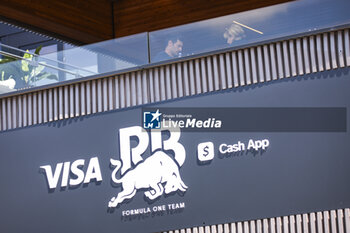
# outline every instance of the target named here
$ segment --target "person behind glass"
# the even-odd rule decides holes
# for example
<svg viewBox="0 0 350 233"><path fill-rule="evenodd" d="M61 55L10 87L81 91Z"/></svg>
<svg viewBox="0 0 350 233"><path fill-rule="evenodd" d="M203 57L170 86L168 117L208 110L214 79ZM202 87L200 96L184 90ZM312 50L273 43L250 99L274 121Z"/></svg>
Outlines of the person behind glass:
<svg viewBox="0 0 350 233"><path fill-rule="evenodd" d="M173 37L175 38L170 39L167 41L165 49L157 54L153 59L153 62L155 62L167 60L179 57L181 57L181 53L183 45L183 43L181 39L177 37Z"/></svg>
<svg viewBox="0 0 350 233"><path fill-rule="evenodd" d="M223 36L226 41L226 42L228 45L232 45L233 42L236 41L243 39L245 36L244 30L243 30L241 26L235 24L231 24L229 28L226 28L224 33Z"/></svg>

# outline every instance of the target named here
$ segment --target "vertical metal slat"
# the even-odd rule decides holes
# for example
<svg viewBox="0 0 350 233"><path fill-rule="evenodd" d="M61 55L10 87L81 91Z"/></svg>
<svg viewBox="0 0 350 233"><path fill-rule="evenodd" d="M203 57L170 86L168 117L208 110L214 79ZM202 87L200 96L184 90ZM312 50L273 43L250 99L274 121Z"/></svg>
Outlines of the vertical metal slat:
<svg viewBox="0 0 350 233"><path fill-rule="evenodd" d="M86 90L85 92L86 87L85 83L80 83L80 95L81 105L80 103L81 114L82 116L86 115L86 96L85 94Z"/></svg>
<svg viewBox="0 0 350 233"><path fill-rule="evenodd" d="M32 102L32 93L28 93L30 94L27 94L27 115L28 119L27 120L28 126L32 125L33 124L32 119L33 121L32 113L33 115Z"/></svg>
<svg viewBox="0 0 350 233"><path fill-rule="evenodd" d="M283 51L284 65L284 69L285 73L284 73L286 78L291 77L290 66L288 46L287 41L283 41Z"/></svg>
<svg viewBox="0 0 350 233"><path fill-rule="evenodd" d="M323 217L321 212L317 212L316 218L317 224L317 232L319 233L323 233L323 226L322 221Z"/></svg>
<svg viewBox="0 0 350 233"><path fill-rule="evenodd" d="M233 83L234 87L238 87L239 85L239 80L238 69L237 56L235 51L231 53L232 62L233 78ZM215 90L217 90L216 88Z"/></svg>
<svg viewBox="0 0 350 233"><path fill-rule="evenodd" d="M110 95L108 96L110 97L109 102L109 106L110 110L113 109L119 109L121 105L122 102L123 104L125 99L124 96L124 79L122 82L122 76L115 76L114 79L114 88L113 85L113 79L110 79L109 86L110 86L109 91ZM123 92L122 90L123 88ZM113 95L114 93L114 97Z"/></svg>
<svg viewBox="0 0 350 233"><path fill-rule="evenodd" d="M294 40L289 40L289 48L290 60L291 70L291 74L292 76L296 76L297 74L296 58L295 54L296 55L294 43Z"/></svg>
<svg viewBox="0 0 350 233"><path fill-rule="evenodd" d="M195 72L196 88L196 93L198 94L202 93L201 84L201 77L200 79L201 75L200 70L199 59L197 59L193 62L195 62Z"/></svg>
<svg viewBox="0 0 350 233"><path fill-rule="evenodd" d="M73 118L74 116L74 102L75 104L74 99L74 87L75 86L71 85L69 87L69 114L70 118ZM97 111L93 111L94 114ZM96 80L92 81L95 82L95 81ZM50 96L49 97L50 99Z"/></svg>
<svg viewBox="0 0 350 233"><path fill-rule="evenodd" d="M172 95L171 82L170 65L167 65L165 68L165 79L166 95L166 99L169 100L167 99L172 99Z"/></svg>
<svg viewBox="0 0 350 233"><path fill-rule="evenodd" d="M64 112L63 108L64 104L63 97L64 99L63 92L63 87L59 87L58 94L58 101L59 107L58 105L59 111L59 118L61 121L64 117ZM85 98L84 99L85 101Z"/></svg>
<svg viewBox="0 0 350 233"><path fill-rule="evenodd" d="M308 214L307 216L307 214L303 214L302 216L303 228L303 233L309 233L309 226L308 228L309 224Z"/></svg>
<svg viewBox="0 0 350 233"><path fill-rule="evenodd" d="M74 91L75 95L75 116L79 116L80 114L80 88L79 90L80 85L79 83L77 84L75 84L75 93Z"/></svg>
<svg viewBox="0 0 350 233"><path fill-rule="evenodd" d="M113 80L117 82L116 77L109 77L108 80L108 110L113 110L116 105L113 100L114 95L117 96L119 96L119 93L117 88L116 90L114 85L113 87ZM81 87L81 92L83 92L83 84ZM83 109L82 111L82 116L83 114Z"/></svg>
<svg viewBox="0 0 350 233"><path fill-rule="evenodd" d="M299 75L303 75L304 74L303 61L303 51L301 47L302 47L301 44L302 43L300 38L299 38L297 39L296 40L296 51L297 57L298 73Z"/></svg>
<svg viewBox="0 0 350 233"><path fill-rule="evenodd" d="M0 131L1 131L5 130L3 128L3 119L4 119L2 115L3 113L2 114L3 109L2 111L2 105L3 99L0 99Z"/></svg>
<svg viewBox="0 0 350 233"><path fill-rule="evenodd" d="M317 35L316 38L316 47L318 68L319 71L324 71L323 61L323 57L322 44L321 35ZM325 51L325 55L327 56L328 54L329 53ZM327 60L325 58L326 63L324 64L327 66L326 64L327 64ZM327 36L326 38L323 38L327 40ZM324 43L327 44L327 42ZM328 50L328 47L327 48Z"/></svg>
<svg viewBox="0 0 350 233"><path fill-rule="evenodd" d="M238 53L238 58L239 70L238 68L239 74L240 86L244 86L246 82L245 81L245 77L244 66L243 57L242 50L239 50Z"/></svg>
<svg viewBox="0 0 350 233"><path fill-rule="evenodd" d="M218 66L217 57L218 56L214 55L211 60L213 69L214 84L215 90L220 90L220 85L221 87L220 82Z"/></svg>
<svg viewBox="0 0 350 233"><path fill-rule="evenodd" d="M23 109L22 100L22 96L20 96L22 95L18 96L18 127L22 127L23 125ZM0 121L0 125L2 125L1 123ZM1 117L1 113L0 115Z"/></svg>
<svg viewBox="0 0 350 233"><path fill-rule="evenodd" d="M34 92L33 95L33 124L36 125L38 121L38 113L37 98L37 92Z"/></svg>
<svg viewBox="0 0 350 233"><path fill-rule="evenodd" d="M280 79L284 78L283 61L282 55L282 51L280 42L279 42L277 43L276 44L276 49L277 59L276 61L278 65L278 78Z"/></svg>
<svg viewBox="0 0 350 233"><path fill-rule="evenodd" d="M17 101L17 97L15 96L13 97L12 98L12 120L13 128L17 128L18 127L17 124L17 118L18 120L17 111L18 105Z"/></svg>
<svg viewBox="0 0 350 233"><path fill-rule="evenodd" d="M245 80L247 85L250 85L252 83L251 78L251 71L249 51L248 49L244 49L244 59L245 75L246 73L245 78L246 78Z"/></svg>
<svg viewBox="0 0 350 233"><path fill-rule="evenodd" d="M230 233L237 233L236 227L236 223L231 223L230 226Z"/></svg>
<svg viewBox="0 0 350 233"><path fill-rule="evenodd" d="M89 81L87 82L86 83L86 112L88 115L91 114L92 108L92 100L91 95L92 97L91 90L91 85L92 85L90 81Z"/></svg>
<svg viewBox="0 0 350 233"><path fill-rule="evenodd" d="M233 87L232 70L232 65L231 67L232 63L230 58L231 56L229 55L231 55L230 53L226 53L225 56L226 66L225 64L226 69L227 81L227 86L228 88L232 88ZM208 75L208 81L211 82L211 86L212 85L212 81L211 76ZM209 89L209 91L211 91L214 89ZM208 65L211 63L207 63ZM210 84L209 85L210 87Z"/></svg>
<svg viewBox="0 0 350 233"><path fill-rule="evenodd" d="M284 216L283 219L283 233L289 233L289 221L287 216Z"/></svg>
<svg viewBox="0 0 350 233"><path fill-rule="evenodd" d="M315 213L310 213L310 230L311 232L309 233L316 233L316 220Z"/></svg>
<svg viewBox="0 0 350 233"><path fill-rule="evenodd" d="M148 72L149 82L149 93L150 101L151 103L155 102L155 81L153 69L150 69L148 70L149 74Z"/></svg>
<svg viewBox="0 0 350 233"><path fill-rule="evenodd" d="M108 111L108 101L109 97L107 96L109 96L108 89L108 82L107 78L103 78L105 79L102 79L102 88L103 104L102 109L103 107L103 111Z"/></svg>
<svg viewBox="0 0 350 233"><path fill-rule="evenodd" d="M350 233L350 209L348 208L346 208L345 211L345 215L344 219L345 225L345 233Z"/></svg>
<svg viewBox="0 0 350 233"><path fill-rule="evenodd" d="M65 86L64 89L64 118L69 118L69 97L68 86Z"/></svg>
<svg viewBox="0 0 350 233"><path fill-rule="evenodd" d="M230 233L229 224L224 224L224 227L223 232L226 233Z"/></svg>
<svg viewBox="0 0 350 233"><path fill-rule="evenodd" d="M289 216L289 221L290 233L296 233L295 224L295 217L296 216L293 215Z"/></svg>
<svg viewBox="0 0 350 233"><path fill-rule="evenodd" d="M263 65L265 68L265 77L266 81L270 81L272 79L271 70L270 58L269 49L267 45L264 45L263 48Z"/></svg>
<svg viewBox="0 0 350 233"><path fill-rule="evenodd" d="M184 88L185 96L189 96L190 94L190 86L189 82L188 67L188 62L184 62L183 65L183 76Z"/></svg>
<svg viewBox="0 0 350 233"><path fill-rule="evenodd" d="M115 105L116 103L115 107L116 109L120 108L124 108L126 106L125 89L124 75L120 75L119 77L115 77ZM117 89L117 85L119 81L119 89Z"/></svg>
<svg viewBox="0 0 350 233"><path fill-rule="evenodd" d="M242 223L240 222L238 222L237 225L237 233L243 233Z"/></svg>
<svg viewBox="0 0 350 233"><path fill-rule="evenodd" d="M329 48L328 35L329 34L325 33L323 35L323 48L325 64L325 68L326 70L330 70L331 68L331 64L329 52ZM319 50L320 54L322 51L320 48ZM323 71L323 69L320 69L320 71ZM317 36L320 37L320 35Z"/></svg>
<svg viewBox="0 0 350 233"><path fill-rule="evenodd" d="M338 233L337 230L336 215L336 214L335 210L332 210L331 213L331 233Z"/></svg>
<svg viewBox="0 0 350 233"><path fill-rule="evenodd" d="M276 225L275 218L270 218L270 231L271 229L270 233L276 233Z"/></svg>
<svg viewBox="0 0 350 233"><path fill-rule="evenodd" d="M48 96L47 100L48 104L48 120L49 122L53 121L53 116L54 118L53 113L54 115L53 110L53 91L54 90L50 89L48 91ZM71 117L73 117L72 114ZM73 88L72 86L71 89ZM28 107L29 109L29 106Z"/></svg>
<svg viewBox="0 0 350 233"><path fill-rule="evenodd" d="M53 118L55 121L58 120L58 92L57 88L54 88L53 91L53 101L52 99L53 103Z"/></svg>
<svg viewBox="0 0 350 233"><path fill-rule="evenodd" d="M142 80L142 76L141 71L138 71L136 74L136 82L137 86L136 84L137 98L137 105L139 105L143 104L143 93Z"/></svg>
<svg viewBox="0 0 350 233"><path fill-rule="evenodd" d="M344 233L344 226L343 217L344 219L343 211L342 209L338 209L337 212L337 227L338 225L337 229L338 229L337 233Z"/></svg>
<svg viewBox="0 0 350 233"><path fill-rule="evenodd" d="M43 120L45 124L48 120L48 100L47 102L48 95L47 90L43 90ZM26 111L23 105L23 116L25 115ZM23 119L23 125L24 123L24 117ZM23 101L24 103L24 98Z"/></svg>
<svg viewBox="0 0 350 233"><path fill-rule="evenodd" d="M345 48L344 46L345 50L346 64L348 66L350 66L350 42L349 29L346 29L344 32L344 42Z"/></svg>
<svg viewBox="0 0 350 233"><path fill-rule="evenodd" d="M1 110L2 116L1 114L2 120L2 130L5 130L3 131L7 130L7 123L6 108L6 103L5 99L2 99L1 102L1 106L2 112Z"/></svg>
<svg viewBox="0 0 350 233"><path fill-rule="evenodd" d="M296 228L297 232L296 230L297 233L302 233L302 222L301 215L296 215Z"/></svg>
<svg viewBox="0 0 350 233"><path fill-rule="evenodd" d="M337 49L339 65L341 67L345 67L344 52L343 35L343 31L339 30L337 33Z"/></svg>
<svg viewBox="0 0 350 233"><path fill-rule="evenodd" d="M276 61L275 44L270 44L269 48L270 52L270 54L269 58L271 59L271 64L272 78L273 80L277 80L278 78L277 72L278 74L277 68L278 68L276 64L277 63ZM265 60L267 60L266 58Z"/></svg>
<svg viewBox="0 0 350 233"><path fill-rule="evenodd" d="M6 115L7 121L7 128L8 130L12 129L12 113L11 102L11 98L7 98L5 102L6 102L6 109L7 117Z"/></svg>
<svg viewBox="0 0 350 233"><path fill-rule="evenodd" d="M22 114L23 118L23 127L24 127L28 125L27 121L28 123L27 113L28 115L27 102L27 95L23 95L22 102L22 106L23 112L22 110L23 116ZM6 125L4 126L6 127ZM6 130L6 128L4 129Z"/></svg>
<svg viewBox="0 0 350 233"><path fill-rule="evenodd" d="M264 63L263 52L263 48L262 46L258 46L257 49L258 66L259 76L259 82L263 82L265 81L264 68ZM265 66L268 66L268 64L265 64ZM269 69L269 67L266 67L266 69Z"/></svg>
<svg viewBox="0 0 350 233"><path fill-rule="evenodd" d="M338 68L337 61L336 51L335 34L336 33L332 32L330 34L330 40L331 56L331 60L332 68L334 69Z"/></svg>
<svg viewBox="0 0 350 233"><path fill-rule="evenodd" d="M184 88L183 81L182 64L184 63L178 63L177 66L177 72L178 88L178 95L179 97L183 97L184 95Z"/></svg>
<svg viewBox="0 0 350 233"><path fill-rule="evenodd" d="M103 107L103 103L102 88L102 83L101 79L97 79L96 87L97 91L97 112L102 112L103 108L101 107Z"/></svg>
<svg viewBox="0 0 350 233"><path fill-rule="evenodd" d="M38 122L39 124L43 122L43 114L42 103L43 105L42 98L42 93L40 90L38 93Z"/></svg>
<svg viewBox="0 0 350 233"><path fill-rule="evenodd" d="M310 36L310 41L309 39L310 45L310 54L312 71L310 72L317 72L316 55L315 43L314 36Z"/></svg>
<svg viewBox="0 0 350 233"><path fill-rule="evenodd" d="M164 71L164 67L160 67L160 71L159 69L160 74L159 79L160 77L160 93L161 101L166 100L166 87L165 80Z"/></svg>
<svg viewBox="0 0 350 233"><path fill-rule="evenodd" d="M200 76L201 80L203 93L208 92L208 88L207 81L208 81L206 68L206 60L205 58L201 58L200 60L201 74Z"/></svg>
<svg viewBox="0 0 350 233"><path fill-rule="evenodd" d="M252 81L253 83L257 83L258 81L258 76L257 78L258 73L256 67L256 63L255 48L250 48L250 57L251 67L252 77Z"/></svg>
<svg viewBox="0 0 350 233"><path fill-rule="evenodd" d="M250 228L249 233L256 233L255 221L250 221Z"/></svg>
<svg viewBox="0 0 350 233"><path fill-rule="evenodd" d="M176 74L176 66L177 65L173 64L171 66L171 80L172 94L172 98L176 98L178 97L178 93L177 88L178 90L177 80L178 78Z"/></svg>
<svg viewBox="0 0 350 233"><path fill-rule="evenodd" d="M160 95L160 87L159 72L158 68L156 68L153 70L154 86L154 100L157 102L161 100Z"/></svg>
<svg viewBox="0 0 350 233"><path fill-rule="evenodd" d="M125 89L126 103L126 107L132 106L131 105L131 97L132 93L130 92L131 90L131 84L130 84L131 82L129 74L126 74L125 77Z"/></svg>
<svg viewBox="0 0 350 233"><path fill-rule="evenodd" d="M142 103L145 104L149 103L149 93L148 76L148 72L145 70L143 70L142 73L142 101L143 99Z"/></svg>
<svg viewBox="0 0 350 233"><path fill-rule="evenodd" d="M227 88L226 75L225 68L224 55L222 54L219 55L219 59L220 75L221 87L222 89L226 89Z"/></svg>
<svg viewBox="0 0 350 233"><path fill-rule="evenodd" d="M304 37L303 40L303 49L304 61L305 69L305 73L308 74L310 73L310 67L309 52L308 37Z"/></svg>
<svg viewBox="0 0 350 233"><path fill-rule="evenodd" d="M208 79L208 90L210 91L219 90L219 84L215 85L213 75L212 63L210 57L207 57L206 59L206 63ZM218 89L215 89L215 87L216 85Z"/></svg>
<svg viewBox="0 0 350 233"><path fill-rule="evenodd" d="M324 229L324 233L330 233L329 222L329 213L328 211L324 211L323 214L323 219Z"/></svg>

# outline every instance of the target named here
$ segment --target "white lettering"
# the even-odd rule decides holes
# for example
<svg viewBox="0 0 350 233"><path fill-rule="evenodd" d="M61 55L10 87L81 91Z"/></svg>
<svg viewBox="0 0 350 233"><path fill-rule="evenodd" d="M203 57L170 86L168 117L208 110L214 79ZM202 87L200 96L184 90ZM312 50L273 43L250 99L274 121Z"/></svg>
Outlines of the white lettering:
<svg viewBox="0 0 350 233"><path fill-rule="evenodd" d="M221 128L222 123L221 120L216 120L214 127L217 128Z"/></svg>
<svg viewBox="0 0 350 233"><path fill-rule="evenodd" d="M85 166L84 165L85 160L81 159L77 159L79 160L74 161L71 166L71 172L78 178L74 179L70 179L69 184L71 186L73 186L78 185L82 183L84 179L84 173L79 167Z"/></svg>
<svg viewBox="0 0 350 233"><path fill-rule="evenodd" d="M40 168L44 169L46 174L47 179L49 186L50 189L53 189L57 187L58 180L60 176L63 165L63 163L58 163L56 166L56 168L54 174L52 172L51 166L49 165L41 166Z"/></svg>
<svg viewBox="0 0 350 233"><path fill-rule="evenodd" d="M194 128L195 127L196 119L194 118L192 119L187 119L186 123L186 127L190 127Z"/></svg>
<svg viewBox="0 0 350 233"><path fill-rule="evenodd" d="M96 179L96 181L102 181L102 177L100 168L98 158L96 157L92 157L94 158L91 158L88 166L85 178L83 183L89 183L92 181L90 180Z"/></svg>
<svg viewBox="0 0 350 233"><path fill-rule="evenodd" d="M222 144L219 146L219 150L221 154L236 152L244 151L245 150L245 146L243 142L238 141L238 143L232 145Z"/></svg>
<svg viewBox="0 0 350 233"><path fill-rule="evenodd" d="M142 155L148 147L149 141L148 133L146 131L142 130L142 127L138 126L132 126L134 127L123 128L119 130L120 152L120 156L123 163L123 165L121 169L121 174L124 174L130 167L131 169L131 161L134 163L132 164L136 164L141 161L142 161ZM132 136L136 136L138 138L139 142L137 146L131 149L130 142L130 140ZM131 156L130 153L130 148L131 150Z"/></svg>
<svg viewBox="0 0 350 233"><path fill-rule="evenodd" d="M73 186L78 185L82 183L88 183L92 181L90 180L96 179L96 181L102 181L102 177L99 162L97 157L91 158L86 172L86 177L84 174L84 172L81 167L84 166L85 161L83 159L79 159L75 161L71 164L71 162L57 163L56 168L54 174L50 165L41 166L40 168L45 169L46 176L48 183L50 189L56 189L58 182L62 172L62 176L61 187L66 187L69 182L69 186ZM77 178L70 178L70 172ZM61 171L63 167L63 172ZM85 176L85 180L84 177Z"/></svg>
<svg viewBox="0 0 350 233"><path fill-rule="evenodd" d="M65 162L64 165L62 178L61 187L66 187L68 183L68 180L70 168L70 162Z"/></svg>
<svg viewBox="0 0 350 233"><path fill-rule="evenodd" d="M257 151L260 149L265 150L266 150L266 149L269 145L269 140L267 139L262 140L258 140L254 141L255 140L250 139L248 143L248 147L247 148L248 150L253 149Z"/></svg>

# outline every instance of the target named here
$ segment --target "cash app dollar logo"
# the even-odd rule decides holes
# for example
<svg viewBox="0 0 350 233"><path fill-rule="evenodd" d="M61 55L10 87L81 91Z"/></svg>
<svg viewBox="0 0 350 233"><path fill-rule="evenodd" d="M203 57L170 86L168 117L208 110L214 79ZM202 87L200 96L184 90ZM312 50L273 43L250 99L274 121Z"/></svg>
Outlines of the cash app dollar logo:
<svg viewBox="0 0 350 233"><path fill-rule="evenodd" d="M206 145L203 150L203 156L207 157L209 154L209 147L210 146Z"/></svg>
<svg viewBox="0 0 350 233"><path fill-rule="evenodd" d="M209 161L213 159L214 157L214 146L212 142L205 142L198 144L197 151L198 160L202 162Z"/></svg>

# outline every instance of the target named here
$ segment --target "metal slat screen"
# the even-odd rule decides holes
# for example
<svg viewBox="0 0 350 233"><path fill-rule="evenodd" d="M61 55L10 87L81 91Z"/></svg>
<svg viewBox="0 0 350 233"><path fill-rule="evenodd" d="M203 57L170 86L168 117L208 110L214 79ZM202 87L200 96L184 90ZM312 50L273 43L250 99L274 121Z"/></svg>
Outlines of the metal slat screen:
<svg viewBox="0 0 350 233"><path fill-rule="evenodd" d="M293 215L273 218L240 222L197 227L184 229L165 232L163 233L350 233L350 210L348 209L342 209L313 213Z"/></svg>
<svg viewBox="0 0 350 233"><path fill-rule="evenodd" d="M80 116L106 111L149 103L172 99L209 92L270 81L350 66L350 46L349 29L341 30L314 35L246 48L224 53L161 66L119 75L118 76L86 81L61 87L52 88L21 95L0 99L0 127L1 131Z"/></svg>

